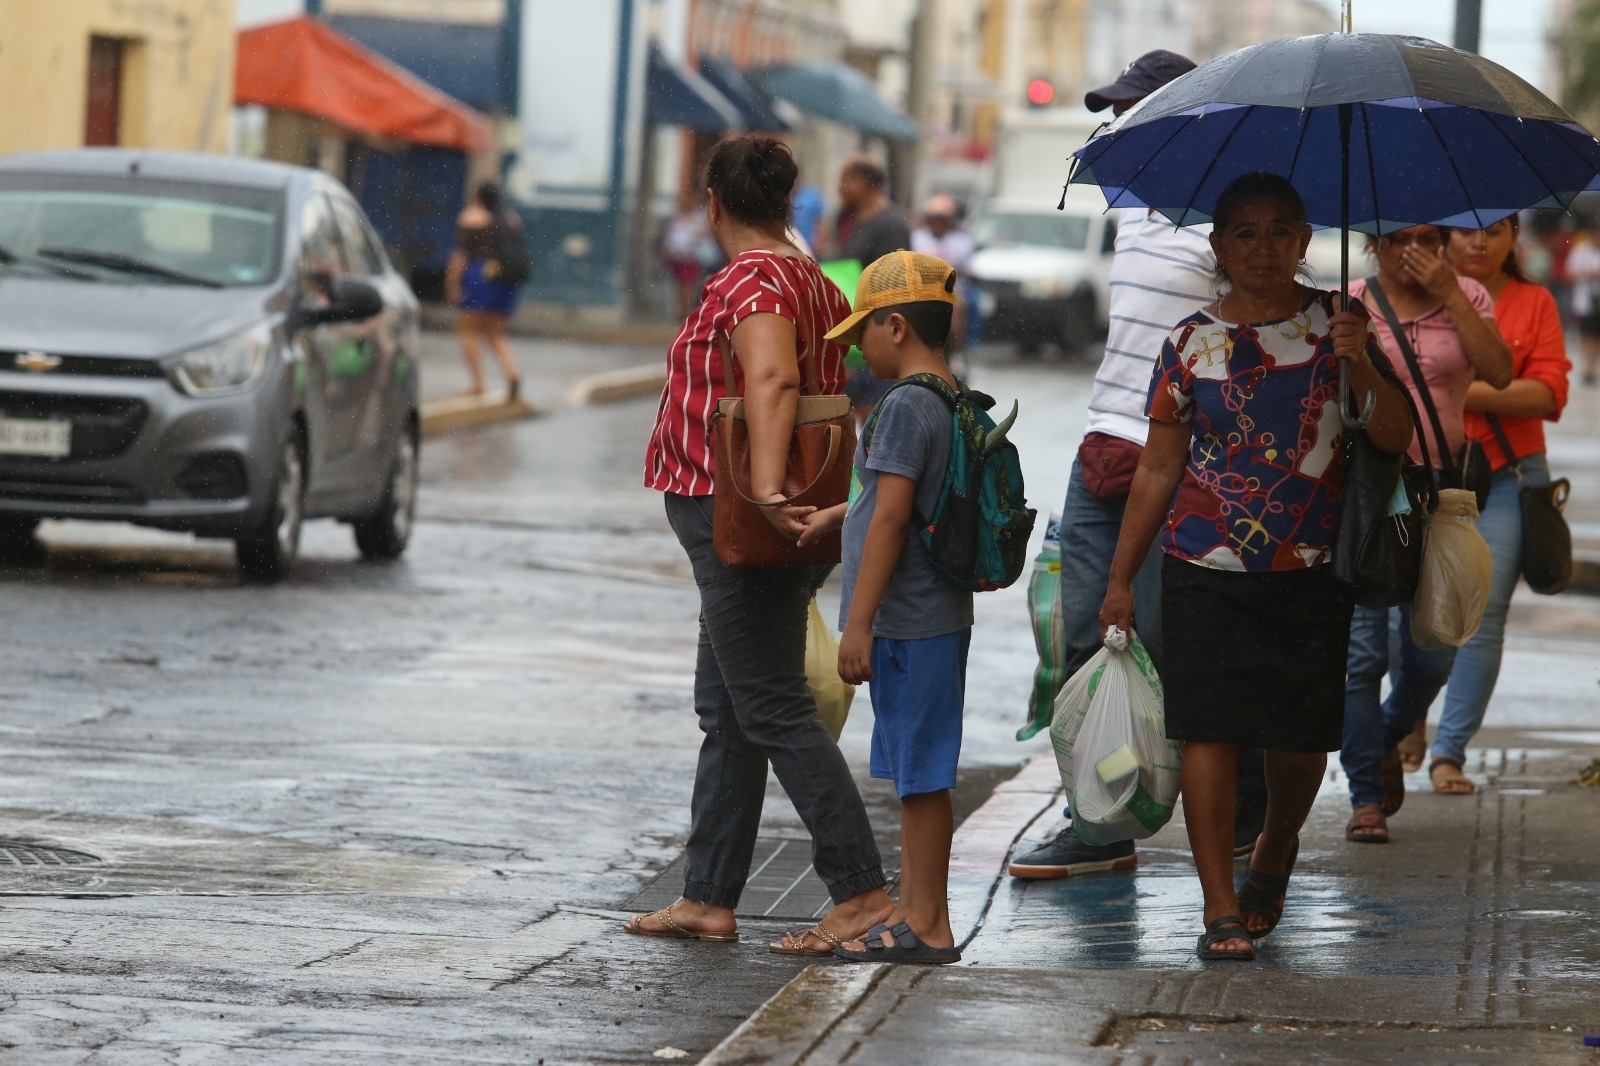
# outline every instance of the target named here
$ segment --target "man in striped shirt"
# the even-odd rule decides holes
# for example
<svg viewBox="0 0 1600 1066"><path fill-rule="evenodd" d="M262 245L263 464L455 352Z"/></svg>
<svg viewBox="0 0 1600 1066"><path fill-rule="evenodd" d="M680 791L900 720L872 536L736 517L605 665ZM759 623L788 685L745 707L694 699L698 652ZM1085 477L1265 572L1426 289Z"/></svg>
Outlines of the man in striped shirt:
<svg viewBox="0 0 1600 1066"><path fill-rule="evenodd" d="M1093 383L1086 434L1072 467L1061 522L1061 608L1067 656L1065 677L1077 671L1102 645L1098 614L1106 589L1129 487L1149 430L1145 410L1154 364L1174 325L1214 298L1215 259L1209 244L1210 225L1179 228L1150 210L1139 208L1120 211L1110 278L1109 326L1104 357ZM1133 841L1094 847L1078 839L1070 823L1053 840L1014 859L1009 868L1014 877L1041 879L1133 867L1137 862ZM1085 104L1092 112L1111 107L1119 116L1157 88L1195 68L1184 56L1158 49L1132 62L1113 84L1086 94ZM1154 546L1135 583L1136 629L1159 669L1161 662L1160 545ZM1236 838L1253 839L1264 816L1264 784L1251 788L1259 774L1259 753L1255 753L1256 773L1241 772L1241 816ZM1242 756L1241 768L1253 760Z"/></svg>

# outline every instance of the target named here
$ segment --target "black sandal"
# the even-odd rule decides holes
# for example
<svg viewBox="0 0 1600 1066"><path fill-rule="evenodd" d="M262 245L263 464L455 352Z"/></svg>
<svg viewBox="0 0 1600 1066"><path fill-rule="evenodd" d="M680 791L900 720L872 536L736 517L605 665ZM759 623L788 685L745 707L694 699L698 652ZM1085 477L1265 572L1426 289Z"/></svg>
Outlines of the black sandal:
<svg viewBox="0 0 1600 1066"><path fill-rule="evenodd" d="M1220 950L1215 945L1231 940L1240 939L1250 941L1252 937L1240 917L1236 915L1225 915L1206 923L1206 931L1198 938L1196 950L1197 955L1201 961L1255 961L1254 947L1243 950Z"/></svg>
<svg viewBox="0 0 1600 1066"><path fill-rule="evenodd" d="M961 960L960 948L940 948L927 945L912 931L906 922L902 921L891 927L881 923L873 927L861 939L865 945L865 951L856 951L840 946L833 952L838 957L852 962L889 963L949 964ZM885 945L882 938L886 931L894 941L893 946Z"/></svg>
<svg viewBox="0 0 1600 1066"><path fill-rule="evenodd" d="M1236 893L1242 915L1257 914L1268 919L1268 927L1259 931L1247 931L1252 940L1261 939L1273 931L1281 920L1288 886L1298 853L1300 837L1296 836L1292 844L1284 873L1280 875L1262 873L1252 865L1247 868L1247 872Z"/></svg>

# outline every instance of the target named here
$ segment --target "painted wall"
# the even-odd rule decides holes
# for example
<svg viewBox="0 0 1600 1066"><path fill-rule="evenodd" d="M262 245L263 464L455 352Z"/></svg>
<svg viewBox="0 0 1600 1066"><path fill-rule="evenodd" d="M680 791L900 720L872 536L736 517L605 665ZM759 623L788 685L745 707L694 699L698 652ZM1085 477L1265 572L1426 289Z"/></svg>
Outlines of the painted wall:
<svg viewBox="0 0 1600 1066"><path fill-rule="evenodd" d="M128 146L211 152L225 151L233 88L235 36L235 0L75 0L65 3L7 0L0 4L0 98L9 105L0 109L0 152L81 147L84 133L90 36L125 39L121 139Z"/></svg>

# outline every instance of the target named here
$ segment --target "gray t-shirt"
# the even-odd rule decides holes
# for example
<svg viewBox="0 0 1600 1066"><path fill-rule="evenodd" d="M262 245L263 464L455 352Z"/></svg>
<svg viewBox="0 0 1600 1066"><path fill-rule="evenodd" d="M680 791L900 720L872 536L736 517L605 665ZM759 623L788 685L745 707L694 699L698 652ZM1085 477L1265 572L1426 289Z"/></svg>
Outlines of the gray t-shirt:
<svg viewBox="0 0 1600 1066"><path fill-rule="evenodd" d="M933 513L944 480L953 431L951 406L940 396L922 385L905 385L881 401L869 456L862 440L856 450L850 503L842 533L843 581L840 629L847 623L855 583L875 509L879 471L900 475L917 481L916 510L925 517ZM891 639L925 639L959 631L974 624L972 594L941 575L934 567L915 527L908 532L895 570L881 602L873 628L876 635Z"/></svg>
<svg viewBox="0 0 1600 1066"><path fill-rule="evenodd" d="M892 203L886 203L875 215L855 222L843 249L843 257L857 259L865 267L887 254L911 247L911 235L906 217L899 207Z"/></svg>

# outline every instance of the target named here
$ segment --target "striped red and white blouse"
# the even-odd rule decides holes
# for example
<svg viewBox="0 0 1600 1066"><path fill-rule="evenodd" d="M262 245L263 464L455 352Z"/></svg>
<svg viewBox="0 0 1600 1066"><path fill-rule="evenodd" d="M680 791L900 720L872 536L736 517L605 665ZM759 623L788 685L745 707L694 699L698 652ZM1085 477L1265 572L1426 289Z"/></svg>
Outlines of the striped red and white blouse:
<svg viewBox="0 0 1600 1066"><path fill-rule="evenodd" d="M755 313L775 313L795 323L800 339L798 357L802 372L802 392L825 395L842 393L847 374L843 363L848 347L823 340L824 334L852 312L848 300L811 259L754 249L741 254L706 282L699 307L689 317L669 349L667 381L647 451L644 484L651 489L686 496L707 496L713 492L713 459L709 423L719 400L726 395L720 345L743 319ZM743 393L742 369L734 358L734 389ZM820 345L816 360L811 358L810 344Z"/></svg>

